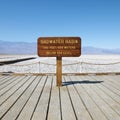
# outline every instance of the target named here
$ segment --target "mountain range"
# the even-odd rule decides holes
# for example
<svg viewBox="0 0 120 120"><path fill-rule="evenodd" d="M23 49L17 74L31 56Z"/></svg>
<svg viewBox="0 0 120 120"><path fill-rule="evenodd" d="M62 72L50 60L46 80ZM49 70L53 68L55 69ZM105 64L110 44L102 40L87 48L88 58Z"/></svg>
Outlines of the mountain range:
<svg viewBox="0 0 120 120"><path fill-rule="evenodd" d="M24 42L12 42L4 41L0 40L0 54L37 54L37 43L33 42L34 43ZM82 50L81 53L84 54L120 54L120 48L116 49L106 49L93 47L87 46L82 46Z"/></svg>

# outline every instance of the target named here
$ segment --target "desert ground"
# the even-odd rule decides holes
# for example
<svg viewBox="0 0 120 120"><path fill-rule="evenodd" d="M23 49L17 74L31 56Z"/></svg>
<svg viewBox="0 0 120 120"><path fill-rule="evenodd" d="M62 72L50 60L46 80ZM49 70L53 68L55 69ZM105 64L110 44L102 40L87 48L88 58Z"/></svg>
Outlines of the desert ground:
<svg viewBox="0 0 120 120"><path fill-rule="evenodd" d="M63 73L93 73L110 72L120 72L120 55L82 55L79 57L63 57L62 60L62 69ZM10 64L0 64L0 72L19 73L55 73L56 71L56 58L54 57L39 57L36 55L0 55L0 63L2 63L6 61L12 61L19 60L19 62L14 62ZM32 58L34 59L25 60L21 60L27 58Z"/></svg>

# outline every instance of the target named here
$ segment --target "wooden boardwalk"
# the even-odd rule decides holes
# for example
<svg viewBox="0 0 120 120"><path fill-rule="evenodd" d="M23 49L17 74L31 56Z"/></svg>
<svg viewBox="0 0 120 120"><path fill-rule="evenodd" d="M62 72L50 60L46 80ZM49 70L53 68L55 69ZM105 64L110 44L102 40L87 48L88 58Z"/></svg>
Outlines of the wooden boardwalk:
<svg viewBox="0 0 120 120"><path fill-rule="evenodd" d="M56 77L54 76L42 76L22 75L24 76L16 75L18 76L12 75L0 76L0 77L0 120L120 120L120 75L103 75L91 76L93 75L87 76L63 76L62 80L63 82L63 86L59 88L60 87L56 87Z"/></svg>

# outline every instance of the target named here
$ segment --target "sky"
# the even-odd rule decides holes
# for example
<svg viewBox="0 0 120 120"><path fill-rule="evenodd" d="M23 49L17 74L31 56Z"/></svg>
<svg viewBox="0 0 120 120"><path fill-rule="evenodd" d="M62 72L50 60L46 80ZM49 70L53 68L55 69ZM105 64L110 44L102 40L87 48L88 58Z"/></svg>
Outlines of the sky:
<svg viewBox="0 0 120 120"><path fill-rule="evenodd" d="M91 46L101 48L120 48L120 0L0 0L0 40L6 41L17 42L37 42L38 37L43 37L62 36L60 37L69 36L75 36L81 37L82 41L82 46Z"/></svg>

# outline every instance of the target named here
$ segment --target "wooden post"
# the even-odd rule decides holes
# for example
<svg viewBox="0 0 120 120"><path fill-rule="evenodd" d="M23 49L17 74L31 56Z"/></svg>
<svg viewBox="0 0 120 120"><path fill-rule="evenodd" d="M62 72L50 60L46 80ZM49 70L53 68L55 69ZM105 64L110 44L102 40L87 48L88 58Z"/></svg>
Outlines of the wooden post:
<svg viewBox="0 0 120 120"><path fill-rule="evenodd" d="M62 57L56 57L57 59L56 64L57 62L57 64L56 68L57 66L56 70L56 74L57 80L56 79L57 86L61 86L62 84Z"/></svg>

